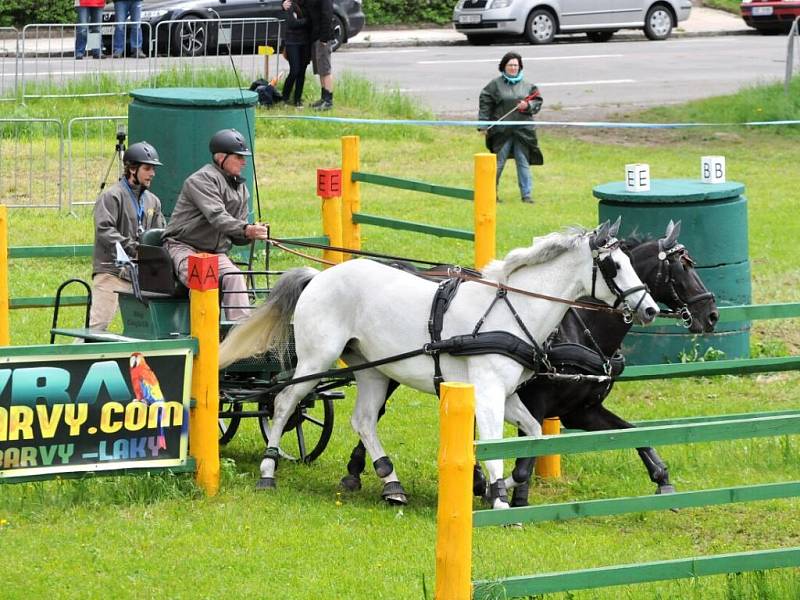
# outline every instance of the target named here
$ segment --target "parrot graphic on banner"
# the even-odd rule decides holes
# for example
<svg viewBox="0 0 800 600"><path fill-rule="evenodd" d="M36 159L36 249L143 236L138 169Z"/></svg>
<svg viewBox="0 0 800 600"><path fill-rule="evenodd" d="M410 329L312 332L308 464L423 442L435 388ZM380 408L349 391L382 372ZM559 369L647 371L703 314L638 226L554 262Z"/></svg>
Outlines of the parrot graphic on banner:
<svg viewBox="0 0 800 600"><path fill-rule="evenodd" d="M164 424L165 412L163 408L164 398L159 382L155 374L146 361L143 355L138 352L133 352L130 357L130 373L134 394L136 400L145 403L149 406L154 404L161 405L159 412L158 437L158 448L166 449L166 442L164 432Z"/></svg>

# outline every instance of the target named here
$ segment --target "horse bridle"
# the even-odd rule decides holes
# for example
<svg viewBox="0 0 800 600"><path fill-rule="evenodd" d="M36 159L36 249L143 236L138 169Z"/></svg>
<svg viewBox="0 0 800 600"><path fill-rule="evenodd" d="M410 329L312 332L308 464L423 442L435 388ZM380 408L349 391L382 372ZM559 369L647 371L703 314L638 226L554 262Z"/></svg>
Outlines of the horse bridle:
<svg viewBox="0 0 800 600"><path fill-rule="evenodd" d="M614 280L618 273L618 268L610 253L620 247L620 241L615 238L611 238L602 245L597 245L596 236L593 235L589 240L589 244L593 260L591 297L599 301L596 297L596 291L597 273L600 272L606 285L615 295L617 299L613 306L614 310L622 304L623 319L625 323L631 323L633 319L633 314L637 312L649 291L646 285L638 285L623 291ZM630 295L640 291L644 292L635 307L631 308L626 299ZM600 259L600 251L609 251L605 258Z"/></svg>
<svg viewBox="0 0 800 600"><path fill-rule="evenodd" d="M656 275L656 285L666 284L676 305L684 305L672 313L683 320L683 325L687 328L691 326L693 319L690 307L695 304L709 300L714 301L716 297L712 292L708 291L697 294L686 299L682 298L675 286L676 280L673 271L676 262L682 260L693 267L695 263L684 246L678 242L666 250L663 246L663 239L658 239L658 271ZM670 316L667 312L662 312L662 316ZM671 261L673 257L677 258L675 262Z"/></svg>

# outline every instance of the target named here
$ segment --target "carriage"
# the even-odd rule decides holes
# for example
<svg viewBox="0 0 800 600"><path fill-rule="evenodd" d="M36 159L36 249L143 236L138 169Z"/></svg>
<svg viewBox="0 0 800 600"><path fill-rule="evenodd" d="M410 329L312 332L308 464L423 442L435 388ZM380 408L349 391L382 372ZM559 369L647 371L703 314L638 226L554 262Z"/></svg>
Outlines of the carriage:
<svg viewBox="0 0 800 600"><path fill-rule="evenodd" d="M91 304L91 285L80 279L69 279L59 286L56 295L50 342L54 344L56 336L65 336L89 342L104 342L172 339L190 336L189 291L172 276L172 263L161 243L162 229L154 229L144 233L138 256L138 289L133 292L119 292L119 302L124 334L91 331L88 327ZM219 442L224 445L231 441L245 418L257 419L259 429L265 441L273 413L275 396L281 388L277 381L290 379L296 360L291 340L283 353L270 352L262 356L246 358L219 371ZM302 400L285 426L281 446L283 458L309 463L320 456L329 442L334 426L334 400L345 396L337 389L352 382L352 376L341 376L324 379ZM75 286L80 286L86 290L87 302L83 328L59 328L59 316L62 294ZM245 264L243 270L248 282L247 294L258 301L268 296L270 279L281 275L280 271L246 268L253 266ZM220 339L224 338L234 323L224 319L224 310L220 310ZM225 308L220 294L220 309Z"/></svg>

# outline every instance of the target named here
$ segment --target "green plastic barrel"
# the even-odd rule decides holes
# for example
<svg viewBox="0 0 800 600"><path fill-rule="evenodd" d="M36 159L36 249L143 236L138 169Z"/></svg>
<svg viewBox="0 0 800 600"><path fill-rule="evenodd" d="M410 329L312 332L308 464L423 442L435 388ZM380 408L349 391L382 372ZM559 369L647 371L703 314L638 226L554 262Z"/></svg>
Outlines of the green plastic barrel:
<svg viewBox="0 0 800 600"><path fill-rule="evenodd" d="M627 192L623 181L595 186L592 194L599 199L599 221L622 219L620 238L634 233L654 238L663 237L668 221L683 221L679 241L684 244L696 262L697 271L707 288L715 294L718 306L751 304L751 286L748 247L747 203L743 184L735 182L712 184L689 180L652 180L649 192ZM709 348L724 352L726 358L749 357L749 322L719 323L714 333L697 336L675 326L653 327L634 327L625 339L623 349L628 364L643 364L679 361L681 354L704 356Z"/></svg>
<svg viewBox="0 0 800 600"><path fill-rule="evenodd" d="M231 88L157 88L153 89L137 89L130 92L133 100L129 106L129 143L145 140L154 145L164 165L158 168L151 190L161 199L163 212L168 217L172 212L185 179L199 168L211 161L208 145L211 136L220 129L233 128L241 132L253 150L255 138L255 106L258 100L257 93ZM252 160L248 160L248 164L242 175L250 192L252 215L253 181L253 171Z"/></svg>

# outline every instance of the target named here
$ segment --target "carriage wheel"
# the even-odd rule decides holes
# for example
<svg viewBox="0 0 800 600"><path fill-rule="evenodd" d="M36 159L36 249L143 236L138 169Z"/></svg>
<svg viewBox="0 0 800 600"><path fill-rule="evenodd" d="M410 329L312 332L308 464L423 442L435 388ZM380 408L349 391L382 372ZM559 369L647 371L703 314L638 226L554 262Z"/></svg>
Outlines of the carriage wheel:
<svg viewBox="0 0 800 600"><path fill-rule="evenodd" d="M319 457L326 447L332 434L334 422L333 399L327 394L318 394L312 402L305 400L301 403L286 425L280 444L281 456L286 459L300 462L309 463ZM259 418L259 427L264 440L267 441L267 435L271 422L271 418L263 416Z"/></svg>
<svg viewBox="0 0 800 600"><path fill-rule="evenodd" d="M220 412L229 413L234 413L231 417L218 417L219 441L220 445L226 445L234 436L237 431L241 421L241 416L234 414L243 412L241 403L233 401L223 393L220 398Z"/></svg>

